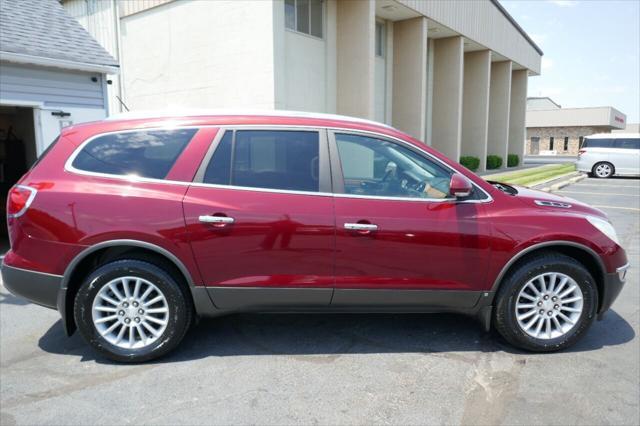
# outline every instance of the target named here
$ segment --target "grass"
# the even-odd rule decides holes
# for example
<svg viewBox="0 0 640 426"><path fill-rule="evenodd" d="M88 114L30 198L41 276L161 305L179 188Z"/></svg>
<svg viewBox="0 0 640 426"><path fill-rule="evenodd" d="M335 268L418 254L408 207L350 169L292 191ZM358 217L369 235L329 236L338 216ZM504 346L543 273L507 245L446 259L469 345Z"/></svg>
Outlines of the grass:
<svg viewBox="0 0 640 426"><path fill-rule="evenodd" d="M567 163L563 164L558 164L548 165L510 172L493 175L485 176L486 179L505 183L526 186L530 186L559 177L563 175L569 174L575 171L575 164L571 163Z"/></svg>

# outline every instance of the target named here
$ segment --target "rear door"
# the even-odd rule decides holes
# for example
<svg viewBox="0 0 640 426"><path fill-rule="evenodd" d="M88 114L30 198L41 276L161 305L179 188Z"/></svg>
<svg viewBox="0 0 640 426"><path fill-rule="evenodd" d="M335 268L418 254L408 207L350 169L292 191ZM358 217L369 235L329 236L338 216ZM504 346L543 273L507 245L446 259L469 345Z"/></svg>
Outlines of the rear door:
<svg viewBox="0 0 640 426"><path fill-rule="evenodd" d="M328 306L333 290L333 265L335 238L333 199L331 193L326 132L314 129L252 128L228 129L218 134L184 200L184 211L188 236L198 267L215 305L221 309L256 307L265 309L286 305Z"/></svg>

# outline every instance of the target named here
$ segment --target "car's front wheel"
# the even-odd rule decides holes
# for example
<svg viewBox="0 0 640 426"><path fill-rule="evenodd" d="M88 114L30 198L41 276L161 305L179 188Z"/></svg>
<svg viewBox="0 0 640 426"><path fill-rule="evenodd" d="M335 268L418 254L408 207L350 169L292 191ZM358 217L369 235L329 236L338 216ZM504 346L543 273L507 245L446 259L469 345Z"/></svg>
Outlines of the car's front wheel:
<svg viewBox="0 0 640 426"><path fill-rule="evenodd" d="M75 297L74 310L75 321L84 339L99 352L110 359L122 362L142 362L157 358L167 353L178 345L186 333L192 320L192 311L186 293L171 275L161 268L145 261L124 259L111 262L98 268L88 276Z"/></svg>
<svg viewBox="0 0 640 426"><path fill-rule="evenodd" d="M592 169L592 175L598 178L607 178L611 177L614 173L614 169L613 165L607 162L599 162L594 165Z"/></svg>
<svg viewBox="0 0 640 426"><path fill-rule="evenodd" d="M598 297L596 285L590 273L583 265L572 258L559 253L549 252L531 258L519 265L502 284L498 293L494 319L496 329L508 342L522 349L539 352L546 352L565 349L578 341L590 326L596 314Z"/></svg>

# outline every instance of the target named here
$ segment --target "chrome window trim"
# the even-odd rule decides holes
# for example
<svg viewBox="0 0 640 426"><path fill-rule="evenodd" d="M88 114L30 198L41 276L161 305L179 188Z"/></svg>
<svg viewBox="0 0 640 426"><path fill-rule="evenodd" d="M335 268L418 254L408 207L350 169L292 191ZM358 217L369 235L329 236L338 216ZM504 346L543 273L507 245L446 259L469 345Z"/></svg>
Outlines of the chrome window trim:
<svg viewBox="0 0 640 426"><path fill-rule="evenodd" d="M73 167L73 162L82 149L94 139L107 135L145 131L216 128L223 130L255 129L268 130L305 129L318 132L322 130L337 132L344 132L356 134L371 135L377 138L392 140L402 145L415 150L454 173L460 173L438 158L432 155L420 147L396 137L373 131L331 126L300 125L282 124L241 124L237 125L229 124L217 125L211 124L182 126L173 124L169 125L166 124L152 127L120 130L99 133L90 137L79 145L65 162L64 171L80 175L125 181L131 183L141 183L164 184L184 186L193 186L235 190L300 195L315 195L329 197L383 200L410 201L419 202L452 202L463 204L489 203L494 201L493 197L486 191L474 182L470 180L473 186L485 194L487 198L479 200L466 200L458 201L453 198L436 199L432 198L410 198L375 196L321 192L314 192L245 187L241 186L209 184L132 176L119 175L87 171ZM211 144L216 139L217 135L212 139Z"/></svg>

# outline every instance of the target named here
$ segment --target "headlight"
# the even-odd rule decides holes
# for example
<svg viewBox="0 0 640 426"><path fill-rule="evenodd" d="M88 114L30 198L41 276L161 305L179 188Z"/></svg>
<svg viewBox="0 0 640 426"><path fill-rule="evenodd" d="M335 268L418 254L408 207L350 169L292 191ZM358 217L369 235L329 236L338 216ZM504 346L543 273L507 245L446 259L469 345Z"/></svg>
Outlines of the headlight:
<svg viewBox="0 0 640 426"><path fill-rule="evenodd" d="M612 224L605 220L598 217L592 216L586 216L586 218L592 225L617 244L619 245L620 243L617 236L616 232Z"/></svg>

